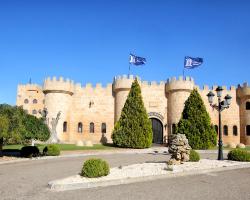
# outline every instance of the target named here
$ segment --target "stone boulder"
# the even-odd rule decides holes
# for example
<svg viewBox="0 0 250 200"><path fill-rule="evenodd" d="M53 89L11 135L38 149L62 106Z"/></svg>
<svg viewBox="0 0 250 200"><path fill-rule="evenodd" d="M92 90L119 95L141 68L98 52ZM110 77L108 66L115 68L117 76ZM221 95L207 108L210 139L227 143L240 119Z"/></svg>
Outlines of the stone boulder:
<svg viewBox="0 0 250 200"><path fill-rule="evenodd" d="M245 145L243 143L239 143L239 145L238 143L236 147L239 148L244 149L245 147Z"/></svg>
<svg viewBox="0 0 250 200"><path fill-rule="evenodd" d="M85 143L85 146L90 147L94 146L93 145L93 143L89 140L88 139Z"/></svg>
<svg viewBox="0 0 250 200"><path fill-rule="evenodd" d="M184 134L171 134L169 140L169 148L168 150L171 155L171 159L168 162L168 164L172 165L175 164L181 164L181 163L189 161L190 150L191 148L188 143L188 140Z"/></svg>
<svg viewBox="0 0 250 200"><path fill-rule="evenodd" d="M231 142L227 144L229 145L226 147L231 148L236 148L236 147L235 143Z"/></svg>
<svg viewBox="0 0 250 200"><path fill-rule="evenodd" d="M83 141L79 140L76 142L76 146L84 146L84 145Z"/></svg>

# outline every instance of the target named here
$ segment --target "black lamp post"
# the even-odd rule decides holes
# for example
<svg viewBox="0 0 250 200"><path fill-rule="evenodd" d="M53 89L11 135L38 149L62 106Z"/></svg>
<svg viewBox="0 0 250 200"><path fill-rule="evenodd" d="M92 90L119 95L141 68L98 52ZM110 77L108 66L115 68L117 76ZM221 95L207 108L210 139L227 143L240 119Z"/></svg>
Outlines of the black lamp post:
<svg viewBox="0 0 250 200"><path fill-rule="evenodd" d="M210 106L217 110L219 113L219 134L218 147L219 145L218 154L218 160L223 160L223 144L222 137L221 120L221 113L226 107L228 110L230 103L231 105L231 96L227 94L224 99L226 100L221 101L221 99L223 88L220 86L218 86L215 91L216 91L218 99L218 105L214 104L213 103L213 97L215 96L213 92L211 91L207 94L208 100L210 104Z"/></svg>

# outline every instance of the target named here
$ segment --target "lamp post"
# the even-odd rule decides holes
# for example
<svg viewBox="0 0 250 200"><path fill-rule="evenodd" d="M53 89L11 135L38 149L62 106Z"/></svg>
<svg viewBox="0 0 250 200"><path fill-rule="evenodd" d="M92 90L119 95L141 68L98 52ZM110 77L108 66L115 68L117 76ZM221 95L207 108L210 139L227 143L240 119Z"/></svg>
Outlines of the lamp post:
<svg viewBox="0 0 250 200"><path fill-rule="evenodd" d="M231 104L231 98L233 98L229 95L228 94L225 96L223 101L221 101L221 99L223 88L220 86L218 86L215 91L216 91L218 100L218 104L219 105L213 104L213 97L215 96L213 92L211 91L207 94L208 100L210 104L210 106L218 111L219 115L219 134L218 147L219 145L218 154L218 160L223 160L223 144L222 137L221 120L221 113L224 109L228 109L230 104Z"/></svg>

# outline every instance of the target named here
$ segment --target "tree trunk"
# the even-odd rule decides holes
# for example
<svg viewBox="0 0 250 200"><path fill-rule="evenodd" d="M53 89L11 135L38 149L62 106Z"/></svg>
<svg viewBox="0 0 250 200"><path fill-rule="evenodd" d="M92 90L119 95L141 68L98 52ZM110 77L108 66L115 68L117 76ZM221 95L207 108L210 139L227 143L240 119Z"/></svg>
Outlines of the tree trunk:
<svg viewBox="0 0 250 200"><path fill-rule="evenodd" d="M4 156L3 155L2 149L3 145L3 138L0 138L0 157Z"/></svg>

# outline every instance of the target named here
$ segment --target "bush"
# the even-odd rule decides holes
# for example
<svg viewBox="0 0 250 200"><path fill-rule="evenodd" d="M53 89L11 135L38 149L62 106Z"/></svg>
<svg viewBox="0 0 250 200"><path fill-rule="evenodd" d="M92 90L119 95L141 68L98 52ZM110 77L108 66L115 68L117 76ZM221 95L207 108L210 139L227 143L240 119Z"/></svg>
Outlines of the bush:
<svg viewBox="0 0 250 200"><path fill-rule="evenodd" d="M102 176L106 176L108 175L110 171L109 164L105 161L101 159L97 159L93 158L94 159L89 159L85 161L82 168L81 175L82 176L90 178L100 177Z"/></svg>
<svg viewBox="0 0 250 200"><path fill-rule="evenodd" d="M114 145L121 147L130 148L147 148L151 146L152 142L153 135L151 122L149 118L142 99L141 90L138 82L136 78L132 85L126 101L122 110L120 118L116 123L112 134L112 138Z"/></svg>
<svg viewBox="0 0 250 200"><path fill-rule="evenodd" d="M57 145L51 144L49 145L47 145L43 150L43 155L48 156L56 156L60 155L60 149Z"/></svg>
<svg viewBox="0 0 250 200"><path fill-rule="evenodd" d="M40 155L40 153L38 147L34 146L24 146L23 148L22 146L20 153L21 157L29 157L27 158L36 157Z"/></svg>
<svg viewBox="0 0 250 200"><path fill-rule="evenodd" d="M198 162L200 160L200 156L199 153L194 150L191 149L190 152L190 160L188 161L193 162Z"/></svg>
<svg viewBox="0 0 250 200"><path fill-rule="evenodd" d="M231 150L228 154L228 160L241 161L243 161L250 162L250 152L249 152L245 150L237 149L233 149L235 150Z"/></svg>

